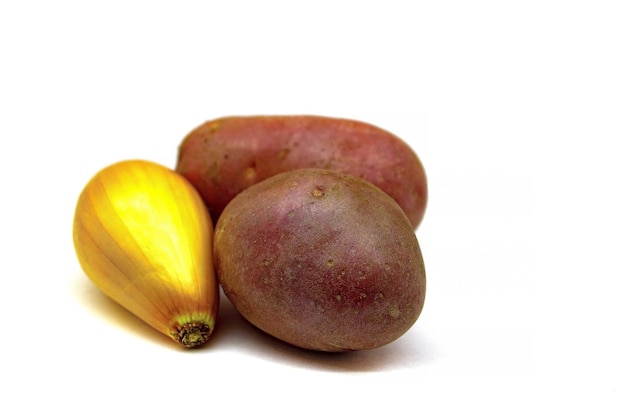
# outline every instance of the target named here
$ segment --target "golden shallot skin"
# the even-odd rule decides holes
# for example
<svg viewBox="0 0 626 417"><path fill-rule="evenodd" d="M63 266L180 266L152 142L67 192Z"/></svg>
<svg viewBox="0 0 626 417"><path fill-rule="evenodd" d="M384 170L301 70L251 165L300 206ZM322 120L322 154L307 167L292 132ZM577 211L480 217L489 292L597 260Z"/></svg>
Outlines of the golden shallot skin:
<svg viewBox="0 0 626 417"><path fill-rule="evenodd" d="M174 171L153 162L138 160L129 160L116 163L101 170L88 182L78 198L73 225L73 238L77 257L84 272L100 290L154 328L187 348L200 346L210 338L216 322L219 300L218 286L211 259L212 250L213 226L208 212L198 193L186 179Z"/></svg>

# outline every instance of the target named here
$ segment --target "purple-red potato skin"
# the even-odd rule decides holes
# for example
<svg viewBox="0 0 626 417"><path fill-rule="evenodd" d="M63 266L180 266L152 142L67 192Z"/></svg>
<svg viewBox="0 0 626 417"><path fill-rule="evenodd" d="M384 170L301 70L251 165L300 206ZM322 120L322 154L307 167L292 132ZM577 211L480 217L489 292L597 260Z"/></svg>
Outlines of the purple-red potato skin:
<svg viewBox="0 0 626 417"><path fill-rule="evenodd" d="M381 128L360 121L320 116L300 115L280 115L276 116L245 116L227 117L208 121L191 131L183 140L179 147L176 170L188 179L202 195L215 222L232 197L248 187L277 173L303 168L322 168L347 173L369 181L390 195L405 211L414 229L418 227L425 213L427 201L427 181L423 165L414 151L400 138Z"/></svg>
<svg viewBox="0 0 626 417"><path fill-rule="evenodd" d="M302 169L279 174L248 188L235 197L225 209L215 226L214 259L218 279L226 295L243 317L263 331L290 344L306 349L334 352L373 349L389 343L401 336L416 322L424 305L426 281L423 259L413 227L399 205L385 193L370 183L349 175L322 169Z"/></svg>

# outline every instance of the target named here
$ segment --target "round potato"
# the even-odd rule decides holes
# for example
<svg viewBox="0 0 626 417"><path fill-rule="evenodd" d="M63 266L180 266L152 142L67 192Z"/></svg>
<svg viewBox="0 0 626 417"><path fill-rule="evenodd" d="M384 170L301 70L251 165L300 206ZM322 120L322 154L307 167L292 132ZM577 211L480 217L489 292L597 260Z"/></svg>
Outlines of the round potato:
<svg viewBox="0 0 626 417"><path fill-rule="evenodd" d="M424 265L419 245L410 221L396 202L373 184L350 175L322 169L299 169L273 176L242 191L228 205L217 222L214 243L214 258L217 275L224 292L238 311L253 325L275 337L296 346L320 351L345 351L371 349L387 344L401 336L415 323L423 307L426 286Z"/></svg>
<svg viewBox="0 0 626 417"><path fill-rule="evenodd" d="M244 189L271 176L291 170L305 168L322 168L346 173L369 181L391 196L404 209L415 230L421 222L425 212L427 201L427 184L425 171L415 152L400 138L381 128L359 121L319 116L299 115L279 115L275 116L250 116L226 117L208 121L191 131L180 144L176 169L196 187L205 201L215 222L228 202Z"/></svg>

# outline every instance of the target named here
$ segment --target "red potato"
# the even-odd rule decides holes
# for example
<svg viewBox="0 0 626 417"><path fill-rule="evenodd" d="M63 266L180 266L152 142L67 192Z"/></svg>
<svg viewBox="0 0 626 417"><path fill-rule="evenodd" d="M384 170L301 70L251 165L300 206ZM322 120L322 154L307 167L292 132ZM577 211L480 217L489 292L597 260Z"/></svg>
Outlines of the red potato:
<svg viewBox="0 0 626 417"><path fill-rule="evenodd" d="M370 183L349 175L323 169L299 169L276 175L252 186L238 194L225 209L216 225L214 239L214 262L219 281L226 295L238 311L251 323L268 334L293 345L308 349L335 352L376 348L389 343L407 332L420 315L424 304L426 285L425 269L419 245L411 224L399 205L385 193Z"/></svg>
<svg viewBox="0 0 626 417"><path fill-rule="evenodd" d="M180 144L176 170L190 181L202 195L215 223L226 206L237 194L250 186L279 173L302 168L322 168L350 174L369 181L390 195L401 207L416 230L424 216L427 200L427 184L425 171L417 155L405 142L391 133L375 126L359 121L318 116L242 116L221 118L206 122L189 133Z"/></svg>

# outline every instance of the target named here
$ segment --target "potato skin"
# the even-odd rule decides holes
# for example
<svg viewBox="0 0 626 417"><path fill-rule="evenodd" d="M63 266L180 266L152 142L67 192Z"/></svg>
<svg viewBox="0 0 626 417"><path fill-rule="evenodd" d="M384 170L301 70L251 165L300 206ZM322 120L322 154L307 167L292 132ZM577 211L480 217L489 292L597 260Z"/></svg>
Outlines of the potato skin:
<svg viewBox="0 0 626 417"><path fill-rule="evenodd" d="M248 188L235 197L225 209L215 226L214 259L218 279L226 295L241 314L252 324L269 334L293 345L308 349L333 352L370 349L384 345L400 337L415 323L423 308L426 284L424 265L419 245L410 222L397 203L386 194L370 183L349 175L323 169L302 169L279 174Z"/></svg>
<svg viewBox="0 0 626 417"><path fill-rule="evenodd" d="M385 191L401 206L416 230L424 215L427 201L427 184L425 171L417 155L404 141L389 132L370 124L353 120L307 115L280 115L276 116L250 116L228 117L208 121L190 132L183 140L179 148L176 170L188 179L201 193L215 222L226 205L234 196L249 186L278 173L301 168L319 168L335 170L365 179Z"/></svg>

